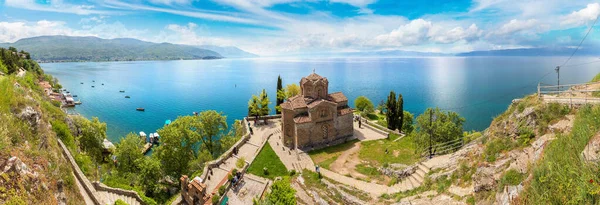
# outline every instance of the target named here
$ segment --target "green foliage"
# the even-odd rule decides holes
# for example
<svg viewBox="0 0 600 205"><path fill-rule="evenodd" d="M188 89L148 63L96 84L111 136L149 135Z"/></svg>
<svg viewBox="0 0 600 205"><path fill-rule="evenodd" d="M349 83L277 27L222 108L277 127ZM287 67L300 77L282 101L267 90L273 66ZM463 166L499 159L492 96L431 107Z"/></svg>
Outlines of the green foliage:
<svg viewBox="0 0 600 205"><path fill-rule="evenodd" d="M270 110L269 106L270 102L269 98L268 97L265 89L264 88L260 94L260 99L259 103L260 107L260 112L262 116L267 115L269 114Z"/></svg>
<svg viewBox="0 0 600 205"><path fill-rule="evenodd" d="M504 137L500 138L496 138L492 140L487 142L484 152L483 156L486 161L489 162L495 162L499 154L504 151L510 150L515 147L516 147L516 144L508 137Z"/></svg>
<svg viewBox="0 0 600 205"><path fill-rule="evenodd" d="M223 185L219 187L218 192L220 196L223 196L225 193L226 188L225 185Z"/></svg>
<svg viewBox="0 0 600 205"><path fill-rule="evenodd" d="M537 126L539 134L545 133L547 130L549 125L555 121L566 115L571 111L568 105L564 105L556 103L550 103L548 104L544 104L540 107L538 107L535 111L538 116L540 116L540 119L538 119L538 126Z"/></svg>
<svg viewBox="0 0 600 205"><path fill-rule="evenodd" d="M75 153L74 153L72 149L71 152L77 164L85 175L89 177L95 176L96 170L94 164L94 163L91 158L87 155Z"/></svg>
<svg viewBox="0 0 600 205"><path fill-rule="evenodd" d="M282 80L280 76L278 76L277 83L276 92L277 90L276 107L279 107L281 103L285 102L284 101L284 97L286 96L283 96L279 93L283 92ZM276 114L281 114L281 110L279 109L277 109L276 112Z"/></svg>
<svg viewBox="0 0 600 205"><path fill-rule="evenodd" d="M524 146L528 146L535 138L535 133L530 129L526 127L520 127L519 132L519 136L517 140L519 145Z"/></svg>
<svg viewBox="0 0 600 205"><path fill-rule="evenodd" d="M517 171L513 169L510 169L504 173L500 179L500 182L498 188L503 190L504 186L510 185L508 186L515 186L519 184L523 181L524 177L523 174L522 174Z"/></svg>
<svg viewBox="0 0 600 205"><path fill-rule="evenodd" d="M117 199L114 204L115 205L129 205L129 204L125 202L120 199Z"/></svg>
<svg viewBox="0 0 600 205"><path fill-rule="evenodd" d="M396 112L396 120L397 124L396 128L401 129L403 128L404 116L404 109L403 104L404 102L402 94L399 94L396 106L397 106ZM412 119L411 120L412 122Z"/></svg>
<svg viewBox="0 0 600 205"><path fill-rule="evenodd" d="M599 82L600 80L600 73L596 74L590 82Z"/></svg>
<svg viewBox="0 0 600 205"><path fill-rule="evenodd" d="M59 120L52 120L51 122L52 128L53 130L56 134L63 142L67 147L74 147L75 143L74 138L70 131L70 130L67 125L63 122Z"/></svg>
<svg viewBox="0 0 600 205"><path fill-rule="evenodd" d="M580 108L576 115L573 127L571 132L568 136L559 135L547 146L539 163L533 170L533 179L522 195L524 204L594 204L600 201L600 186L598 182L600 179L598 167L592 164L587 164L580 155L589 141L600 129L600 106L587 106Z"/></svg>
<svg viewBox="0 0 600 205"><path fill-rule="evenodd" d="M161 167L164 174L177 178L188 171L190 161L195 159L195 146L200 140L200 129L198 124L199 116L184 116L178 118L170 124L158 130L158 132L161 137L161 145L156 149L154 154L163 166Z"/></svg>
<svg viewBox="0 0 600 205"><path fill-rule="evenodd" d="M471 195L467 197L466 202L466 203L470 205L474 205L476 204L475 202L475 198Z"/></svg>
<svg viewBox="0 0 600 205"><path fill-rule="evenodd" d="M465 144L481 137L482 135L482 133L480 132L474 131L470 131L468 132L464 132L463 135L464 142ZM481 142L484 144L487 142Z"/></svg>
<svg viewBox="0 0 600 205"><path fill-rule="evenodd" d="M381 174L377 169L377 168L367 165L363 164L358 164L355 170L358 172L362 174L370 177L374 177L381 176Z"/></svg>
<svg viewBox="0 0 600 205"><path fill-rule="evenodd" d="M138 136L132 133L128 133L126 137L121 138L120 142L116 145L115 155L118 163L117 167L119 171L124 172L128 172L135 173L139 171L136 161L144 157L142 153L143 145L143 140Z"/></svg>
<svg viewBox="0 0 600 205"><path fill-rule="evenodd" d="M266 178L273 179L278 176L284 176L289 175L286 168L269 144L270 143L266 143L247 170L247 172L258 176ZM264 172L263 168L267 168L267 173Z"/></svg>
<svg viewBox="0 0 600 205"><path fill-rule="evenodd" d="M213 156L217 154L214 149L217 139L222 137L225 131L228 127L226 122L226 118L223 114L213 110L208 110L200 113L190 126L200 134L200 140L202 144Z"/></svg>
<svg viewBox="0 0 600 205"><path fill-rule="evenodd" d="M277 181L275 181L271 187L271 192L266 195L265 198L268 204L289 205L293 205L297 204L296 199L296 195L295 197L296 190L292 188L290 184L291 184L289 177L285 177L281 180Z"/></svg>
<svg viewBox="0 0 600 205"><path fill-rule="evenodd" d="M221 196L219 195L215 195L213 196L211 201L213 205L217 205L219 203L220 199Z"/></svg>
<svg viewBox="0 0 600 205"><path fill-rule="evenodd" d="M388 97L386 105L387 112L386 113L386 117L387 121L388 129L392 130L396 129L398 124L397 121L398 117L397 119L398 114L397 111L398 107L397 106L396 95L394 91L391 91Z"/></svg>
<svg viewBox="0 0 600 205"><path fill-rule="evenodd" d="M430 132L434 133L431 139L433 145L445 143L454 140L463 138L463 124L466 120L455 112L451 111L444 112L438 108L434 109L428 108L425 112L417 117L417 134L415 138L415 142L422 150L430 146ZM433 113L435 120L429 121ZM440 150L432 150L435 152Z"/></svg>
<svg viewBox="0 0 600 205"><path fill-rule="evenodd" d="M91 122L85 118L81 117L75 117L74 120L81 133L78 137L79 142L82 149L84 151L97 162L101 162L102 160L103 141L106 137L106 124L99 121L97 117L94 117Z"/></svg>
<svg viewBox="0 0 600 205"><path fill-rule="evenodd" d="M398 183L398 178L394 177L393 176L389 182L388 182L387 186L392 186Z"/></svg>
<svg viewBox="0 0 600 205"><path fill-rule="evenodd" d="M361 111L362 113L367 114L371 113L374 111L374 107L372 102L367 98L364 96L360 96L355 99L354 104L357 110Z"/></svg>
<svg viewBox="0 0 600 205"><path fill-rule="evenodd" d="M452 173L451 178L452 180L457 179L459 179L459 183L460 185L464 185L469 183L472 181L472 177L475 172L476 172L477 168L475 165L471 165L466 161L462 161L456 171Z"/></svg>
<svg viewBox="0 0 600 205"><path fill-rule="evenodd" d="M414 128L414 118L413 114L407 111L403 111L403 115L402 119L403 123L402 124L402 130L405 134L409 134L413 132Z"/></svg>
<svg viewBox="0 0 600 205"><path fill-rule="evenodd" d="M285 89L286 97L287 97L286 99L297 95L300 94L300 86L299 88L298 84L288 84Z"/></svg>
<svg viewBox="0 0 600 205"><path fill-rule="evenodd" d="M242 157L238 159L236 163L236 167L240 169L242 169L246 163L245 160L245 159L246 158Z"/></svg>
<svg viewBox="0 0 600 205"><path fill-rule="evenodd" d="M166 43L152 43L141 41L134 39L100 39L93 37L48 36L26 39L22 39L12 44L8 44L28 51L32 53L34 59L46 62L55 62L70 61L74 62L81 61L120 61L143 60L167 60L212 59L221 57L218 53L211 50L202 49L198 47L172 44Z"/></svg>
<svg viewBox="0 0 600 205"><path fill-rule="evenodd" d="M0 64L3 66L0 66L0 71L10 74L16 73L20 68L22 68L33 73L37 75L42 74L43 72L40 66L34 61L30 59L20 57L19 52L10 50L11 49L0 48ZM22 50L22 53L29 54L23 51Z"/></svg>

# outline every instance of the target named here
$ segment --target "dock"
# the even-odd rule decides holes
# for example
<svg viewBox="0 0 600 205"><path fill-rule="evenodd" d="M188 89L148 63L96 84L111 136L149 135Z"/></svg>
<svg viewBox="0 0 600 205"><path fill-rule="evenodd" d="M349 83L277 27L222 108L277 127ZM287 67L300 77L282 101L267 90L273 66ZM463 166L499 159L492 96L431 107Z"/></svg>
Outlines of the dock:
<svg viewBox="0 0 600 205"><path fill-rule="evenodd" d="M149 138L144 132L140 132L139 134L142 139L143 141L144 139L144 146L142 150L142 154L144 154L144 155L150 151L155 144L158 144L159 138L159 137L158 133L150 133Z"/></svg>
<svg viewBox="0 0 600 205"><path fill-rule="evenodd" d="M142 154L144 154L144 155L151 150L151 149L153 145L152 143L146 143L144 146L143 151L142 149Z"/></svg>

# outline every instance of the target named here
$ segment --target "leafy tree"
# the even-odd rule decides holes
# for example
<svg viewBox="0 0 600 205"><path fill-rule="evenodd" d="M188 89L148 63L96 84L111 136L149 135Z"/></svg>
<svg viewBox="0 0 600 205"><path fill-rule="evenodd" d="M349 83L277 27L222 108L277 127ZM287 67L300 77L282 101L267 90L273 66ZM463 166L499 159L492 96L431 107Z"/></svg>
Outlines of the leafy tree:
<svg viewBox="0 0 600 205"><path fill-rule="evenodd" d="M386 115L387 122L388 126L388 129L394 130L396 129L398 124L397 124L396 120L397 112L397 108L396 95L394 91L391 91L388 97L386 105L387 110Z"/></svg>
<svg viewBox="0 0 600 205"><path fill-rule="evenodd" d="M299 88L298 84L287 84L285 90L287 98L289 98L297 95L300 94L300 86Z"/></svg>
<svg viewBox="0 0 600 205"><path fill-rule="evenodd" d="M456 112L450 111L445 112L440 110L439 108L431 109L433 108L428 108L425 112L417 117L417 128L416 126L417 133L414 139L416 144L422 149L429 147L430 131L432 131L433 135L431 139L433 147L437 144L443 143L458 139L463 137L463 124L466 120L464 118L459 116ZM430 121L431 111L435 117L432 121L430 126ZM433 150L434 154L438 150Z"/></svg>
<svg viewBox="0 0 600 205"><path fill-rule="evenodd" d="M220 153L222 153L227 150L235 144L243 135L245 131L243 126L242 125L240 120L236 120L232 125L233 126L231 130L229 131L227 135L226 135L219 139L221 147L220 149Z"/></svg>
<svg viewBox="0 0 600 205"><path fill-rule="evenodd" d="M283 91L282 80L280 76L278 76L277 83L277 96L276 107L279 107L282 102L283 104L283 100L284 102L283 96L279 95L279 93ZM280 109L276 109L276 114L281 114L281 110Z"/></svg>
<svg viewBox="0 0 600 205"><path fill-rule="evenodd" d="M267 204L289 205L293 205L297 204L295 195L296 191L291 187L290 182L288 177L284 178L284 179L274 182L272 186L271 187L271 191L266 197L265 195L266 203Z"/></svg>
<svg viewBox="0 0 600 205"><path fill-rule="evenodd" d="M365 114L367 114L372 113L374 109L373 104L369 99L364 96L360 96L356 98L354 103L357 109Z"/></svg>
<svg viewBox="0 0 600 205"><path fill-rule="evenodd" d="M202 144L213 156L217 154L215 148L216 141L221 138L223 134L228 127L226 122L226 118L223 114L213 110L208 110L200 113L197 117L192 123L194 130L198 131L200 136L200 140Z"/></svg>
<svg viewBox="0 0 600 205"><path fill-rule="evenodd" d="M386 109L386 105L384 100L381 100L377 106L376 109L380 111L379 112L382 114L385 113Z"/></svg>
<svg viewBox="0 0 600 205"><path fill-rule="evenodd" d="M133 133L129 133L125 138L122 138L116 147L115 153L118 163L118 170L122 172L130 172L134 173L138 171L138 168L135 162L143 157L142 151L143 147L143 142L141 138Z"/></svg>
<svg viewBox="0 0 600 205"><path fill-rule="evenodd" d="M102 162L103 141L106 137L106 123L101 123L97 117L92 118L92 121L86 119L82 117L76 117L75 121L79 130L80 135L78 137L82 150L84 151L97 162Z"/></svg>
<svg viewBox="0 0 600 205"><path fill-rule="evenodd" d="M253 116L255 117L254 121L256 122L261 114L261 108L259 103L260 101L259 97L255 95L252 95L252 97L249 101L248 104L248 114L249 116Z"/></svg>
<svg viewBox="0 0 600 205"><path fill-rule="evenodd" d="M197 143L200 141L200 131L198 127L198 116L184 116L178 118L170 124L158 130L158 132L161 137L161 146L158 147L154 153L161 164L162 171L168 175L177 178L188 171L189 167L189 162L195 159L195 152Z"/></svg>
<svg viewBox="0 0 600 205"><path fill-rule="evenodd" d="M8 50L12 52L16 52L14 53L18 52L16 48L11 46L10 46Z"/></svg>
<svg viewBox="0 0 600 205"><path fill-rule="evenodd" d="M288 84L285 89L279 90L277 92L277 97L278 99L282 99L282 103L283 102L288 99L299 94L300 94L300 89L298 85L296 84ZM276 110L280 112L281 112L281 108L280 106L276 106Z"/></svg>
<svg viewBox="0 0 600 205"><path fill-rule="evenodd" d="M138 176L139 182L144 189L146 193L156 193L160 191L158 182L161 176L161 166L160 161L151 157L143 157L136 160L139 168Z"/></svg>
<svg viewBox="0 0 600 205"><path fill-rule="evenodd" d="M398 96L397 107L398 107L396 111L397 112L396 121L399 124L395 127L397 128L401 131L402 131L404 119L403 101L404 103L402 94L399 94Z"/></svg>
<svg viewBox="0 0 600 205"><path fill-rule="evenodd" d="M404 131L405 134L409 134L414 130L413 119L414 118L413 114L407 111L403 111L403 119L402 117L403 122L402 131Z"/></svg>
<svg viewBox="0 0 600 205"><path fill-rule="evenodd" d="M1 58L0 59L0 72L7 73L8 73L8 69L6 65L5 66Z"/></svg>

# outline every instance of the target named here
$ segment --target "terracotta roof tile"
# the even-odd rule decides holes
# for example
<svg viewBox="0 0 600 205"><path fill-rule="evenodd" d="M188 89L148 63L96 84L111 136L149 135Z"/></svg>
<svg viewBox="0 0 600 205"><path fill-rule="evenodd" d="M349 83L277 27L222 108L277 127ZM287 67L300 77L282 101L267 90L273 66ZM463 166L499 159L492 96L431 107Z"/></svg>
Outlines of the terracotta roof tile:
<svg viewBox="0 0 600 205"><path fill-rule="evenodd" d="M310 102L307 106L308 108L312 108L318 105L323 102L327 102L335 104L336 103L328 100L322 99L321 100L317 100Z"/></svg>
<svg viewBox="0 0 600 205"><path fill-rule="evenodd" d="M329 94L328 95L328 100L332 101L338 103L336 102L341 102L348 101L347 97L341 92L337 92Z"/></svg>
<svg viewBox="0 0 600 205"><path fill-rule="evenodd" d="M353 113L353 110L350 108L342 108L344 109L339 109L338 112L338 116L340 116Z"/></svg>
<svg viewBox="0 0 600 205"><path fill-rule="evenodd" d="M303 108L307 107L307 105L305 100L302 95L298 95L288 99L288 101L291 105L292 109Z"/></svg>
<svg viewBox="0 0 600 205"><path fill-rule="evenodd" d="M311 118L309 116L301 115L303 116L299 116L294 118L294 122L300 124L300 123L304 123L311 122Z"/></svg>

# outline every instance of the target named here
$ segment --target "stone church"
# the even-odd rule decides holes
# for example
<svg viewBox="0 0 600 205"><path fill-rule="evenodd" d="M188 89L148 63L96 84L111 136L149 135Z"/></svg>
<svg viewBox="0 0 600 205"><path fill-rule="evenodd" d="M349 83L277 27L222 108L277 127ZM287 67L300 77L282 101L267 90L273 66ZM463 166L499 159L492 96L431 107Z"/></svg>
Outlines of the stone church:
<svg viewBox="0 0 600 205"><path fill-rule="evenodd" d="M349 138L353 136L353 111L348 105L348 100L344 94L340 92L328 94L328 87L329 83L327 79L312 72L309 76L301 78L300 85L301 90L299 95L291 97L285 102L281 104L282 112L282 141L288 148L292 149L297 148L307 150L328 146L345 142Z"/></svg>

